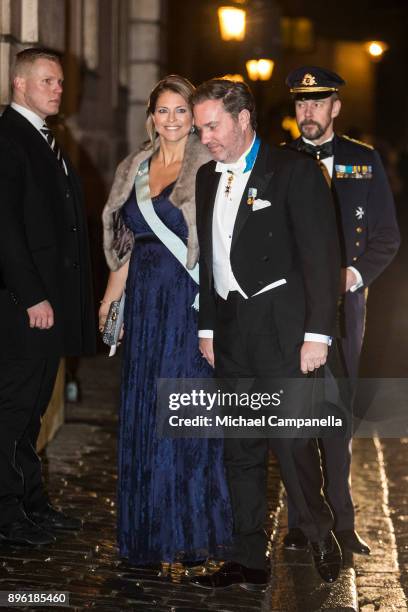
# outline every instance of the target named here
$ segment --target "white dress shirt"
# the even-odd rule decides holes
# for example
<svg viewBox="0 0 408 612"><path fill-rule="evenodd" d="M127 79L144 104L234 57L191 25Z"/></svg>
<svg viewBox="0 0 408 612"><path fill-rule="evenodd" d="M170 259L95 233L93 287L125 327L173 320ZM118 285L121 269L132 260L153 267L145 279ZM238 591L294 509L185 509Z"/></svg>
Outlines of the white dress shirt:
<svg viewBox="0 0 408 612"><path fill-rule="evenodd" d="M43 119L35 113L29 109L12 101L11 106L14 110L20 114L32 124L40 133L45 140L47 140L45 135L41 132L41 128L44 127L45 123L44 119Z"/></svg>
<svg viewBox="0 0 408 612"><path fill-rule="evenodd" d="M254 139L250 146L235 164L217 164L216 169L221 175L215 199L212 224L213 242L213 272L215 291L226 300L230 291L238 291L246 300L248 297L238 283L233 273L230 260L230 253L233 231L240 203L249 179L250 171L244 173L245 159L253 145Z"/></svg>
<svg viewBox="0 0 408 612"><path fill-rule="evenodd" d="M357 269L352 266L349 266L346 268L353 272L356 278L356 283L350 287L349 291L354 292L358 289L364 285L363 280L361 274ZM321 160L319 161L324 164L331 179L333 175L334 155ZM316 143L307 139L302 137L303 141L316 147ZM324 144L333 140L334 134L328 139L320 144Z"/></svg>

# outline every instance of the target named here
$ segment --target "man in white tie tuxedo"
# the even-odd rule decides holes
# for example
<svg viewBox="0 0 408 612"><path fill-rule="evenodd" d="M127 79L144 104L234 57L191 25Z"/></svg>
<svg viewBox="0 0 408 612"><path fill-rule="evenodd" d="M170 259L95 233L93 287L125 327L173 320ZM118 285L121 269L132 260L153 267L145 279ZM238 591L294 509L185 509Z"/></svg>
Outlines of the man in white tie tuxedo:
<svg viewBox="0 0 408 612"><path fill-rule="evenodd" d="M251 92L245 84L222 79L214 79L201 85L193 97L195 125L214 160L201 167L197 175L197 223L200 247L200 295L199 332L201 353L214 368L216 376L223 379L298 377L314 371L326 362L330 337L334 331L339 281L339 251L336 236L336 225L330 191L315 161L291 151L268 147L256 134L256 110ZM195 584L209 588L222 588L236 583L250 589L263 586L267 580L265 519L267 510L265 485L269 443L277 454L286 491L301 516L302 527L312 543L315 565L321 577L329 583L337 579L341 563L341 553L332 532L332 515L321 493L322 474L316 441L311 439L231 439L225 439L225 462L230 489L234 520L234 543L230 560L215 574L194 579Z"/></svg>

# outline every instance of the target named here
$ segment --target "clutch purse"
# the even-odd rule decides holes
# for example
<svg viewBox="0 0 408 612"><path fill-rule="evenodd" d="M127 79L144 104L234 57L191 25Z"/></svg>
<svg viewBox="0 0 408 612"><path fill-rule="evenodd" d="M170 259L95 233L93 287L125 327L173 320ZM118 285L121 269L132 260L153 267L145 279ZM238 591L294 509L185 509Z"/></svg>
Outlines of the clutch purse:
<svg viewBox="0 0 408 612"><path fill-rule="evenodd" d="M124 317L125 293L123 293L120 300L116 300L111 302L102 334L102 339L104 343L111 347L109 357L115 354L119 338L120 332L122 328Z"/></svg>

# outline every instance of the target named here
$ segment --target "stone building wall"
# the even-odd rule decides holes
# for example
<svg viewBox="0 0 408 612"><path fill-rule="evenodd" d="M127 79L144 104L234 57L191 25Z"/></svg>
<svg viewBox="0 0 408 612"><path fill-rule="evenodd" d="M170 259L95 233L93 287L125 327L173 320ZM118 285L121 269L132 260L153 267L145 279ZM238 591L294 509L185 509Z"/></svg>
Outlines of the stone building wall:
<svg viewBox="0 0 408 612"><path fill-rule="evenodd" d="M165 61L166 29L165 31L166 17L165 3L161 0L130 0L129 47L129 98L128 121L128 135L131 150L135 149L146 137L144 125L145 121L146 101L151 90L155 84L163 74L163 69Z"/></svg>

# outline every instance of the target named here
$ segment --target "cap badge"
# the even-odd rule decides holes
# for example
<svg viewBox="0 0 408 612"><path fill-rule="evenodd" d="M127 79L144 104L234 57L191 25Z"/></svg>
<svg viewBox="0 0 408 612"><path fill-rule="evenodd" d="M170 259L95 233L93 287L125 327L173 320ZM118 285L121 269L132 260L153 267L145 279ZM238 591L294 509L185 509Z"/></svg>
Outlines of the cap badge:
<svg viewBox="0 0 408 612"><path fill-rule="evenodd" d="M317 83L316 79L312 74L308 73L304 75L301 85L306 86L313 86L317 85Z"/></svg>

